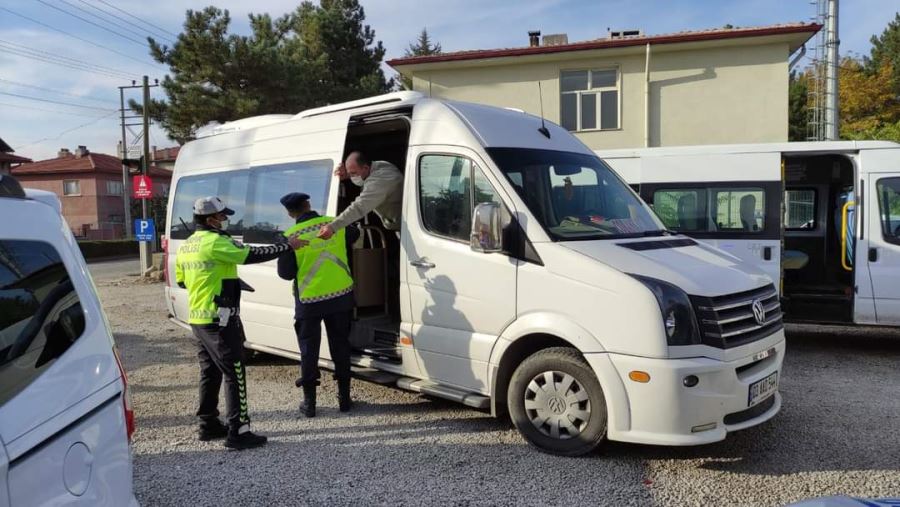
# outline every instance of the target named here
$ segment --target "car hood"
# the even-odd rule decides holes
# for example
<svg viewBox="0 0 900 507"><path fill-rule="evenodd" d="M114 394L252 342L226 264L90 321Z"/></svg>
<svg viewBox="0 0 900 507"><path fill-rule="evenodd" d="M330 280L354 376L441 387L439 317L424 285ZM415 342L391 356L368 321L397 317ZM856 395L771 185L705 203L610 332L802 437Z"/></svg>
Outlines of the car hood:
<svg viewBox="0 0 900 507"><path fill-rule="evenodd" d="M659 279L674 284L689 294L701 296L718 296L752 290L773 283L769 277L753 266L725 252L684 237L666 237L662 238L584 241L561 242L564 247L608 265L620 271Z"/></svg>

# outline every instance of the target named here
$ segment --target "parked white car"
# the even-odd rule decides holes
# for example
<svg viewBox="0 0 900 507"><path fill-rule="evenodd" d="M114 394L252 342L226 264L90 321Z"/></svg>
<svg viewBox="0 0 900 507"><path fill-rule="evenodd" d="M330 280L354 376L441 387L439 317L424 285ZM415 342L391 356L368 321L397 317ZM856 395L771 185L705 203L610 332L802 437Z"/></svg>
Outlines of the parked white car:
<svg viewBox="0 0 900 507"><path fill-rule="evenodd" d="M132 492L132 467L129 441L135 428L126 379L110 330L82 256L69 229L59 212L59 203L44 192L29 191L28 196L12 177L0 175L0 288L0 507L42 505L124 506L137 504Z"/></svg>
<svg viewBox="0 0 900 507"><path fill-rule="evenodd" d="M384 239L392 241L374 214L368 217L362 241L351 257L357 295L357 319L351 339L358 376L509 415L528 441L544 451L567 455L584 454L606 439L664 445L702 444L724 439L728 432L765 422L778 412L781 402L777 389L784 352L784 335L776 288L764 273L737 258L667 230L650 208L599 158L566 129L519 111L428 98L416 92L402 92L288 115L273 115L236 121L207 131L205 136L182 147L174 172L168 208L167 302L174 320L183 324L188 318L187 292L172 283L176 249L192 232L192 204L197 197L217 194L236 212L227 230L240 242L262 244L275 242L293 222L278 203L281 195L296 191L307 193L315 211L335 217L358 195L360 188L332 177L333 168L352 150L365 151L371 160L388 160L405 173L399 254L385 257ZM298 358L290 283L279 279L272 263L238 267L239 277L256 290L245 294L241 309L248 348ZM383 304L399 291L400 320L392 319ZM320 363L330 367L327 348Z"/></svg>

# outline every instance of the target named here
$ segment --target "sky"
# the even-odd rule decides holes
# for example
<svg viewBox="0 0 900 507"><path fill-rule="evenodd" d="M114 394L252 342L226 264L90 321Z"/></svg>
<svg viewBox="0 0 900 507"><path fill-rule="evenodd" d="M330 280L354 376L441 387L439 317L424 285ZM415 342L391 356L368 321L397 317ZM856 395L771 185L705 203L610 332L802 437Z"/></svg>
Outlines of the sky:
<svg viewBox="0 0 900 507"><path fill-rule="evenodd" d="M144 75L161 80L168 70L150 59L145 39L148 34L164 41L180 31L186 10L209 6L212 0L0 0L0 137L16 150L16 154L38 160L54 157L61 147L72 149L84 144L91 151L115 154L117 142L122 138L118 112L119 86L127 86ZM648 35L721 27L727 24L743 27L812 21L816 7L806 0L361 0L368 23L387 50L386 60L399 56L424 26L445 51L527 46L529 30L541 30L543 34L567 33L570 42L606 37L608 29L641 29ZM839 16L841 53L869 54L871 36L880 33L900 9L899 0L843 0ZM215 5L231 12L233 33L249 33L248 13L270 13L274 18L295 9L301 0L218 0ZM157 127L151 127L151 145L161 147L176 145ZM140 99L140 89L127 90L126 98ZM165 98L158 87L151 92L154 97ZM141 126L131 126L136 135Z"/></svg>

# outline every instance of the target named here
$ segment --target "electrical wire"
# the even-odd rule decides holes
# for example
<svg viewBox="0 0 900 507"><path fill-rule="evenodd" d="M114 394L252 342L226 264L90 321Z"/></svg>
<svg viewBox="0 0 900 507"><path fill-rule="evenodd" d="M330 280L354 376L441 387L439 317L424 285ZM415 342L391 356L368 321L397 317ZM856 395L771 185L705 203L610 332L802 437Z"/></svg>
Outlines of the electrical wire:
<svg viewBox="0 0 900 507"><path fill-rule="evenodd" d="M93 118L101 118L104 116L98 116L89 114L85 114L74 112L33 107L16 104L12 104L8 103L0 102L0 106L45 112L56 114L61 114L73 116Z"/></svg>
<svg viewBox="0 0 900 507"><path fill-rule="evenodd" d="M101 103L118 104L118 102L107 99L101 99L87 96L83 96L75 94L34 85L0 78L0 82L9 84L15 86L39 90L60 95L73 97L86 100L89 100Z"/></svg>
<svg viewBox="0 0 900 507"><path fill-rule="evenodd" d="M0 39L0 47L4 47L29 54L41 58L49 59L67 64L88 68L111 74L118 74L123 76L132 77L130 73L109 67L82 61L77 59L33 48L20 44Z"/></svg>
<svg viewBox="0 0 900 507"><path fill-rule="evenodd" d="M80 2L95 10L120 21L152 36L174 42L169 36L159 34L159 33L149 30L120 16L100 8L85 0L77 0ZM118 26L127 30L132 30L132 28L125 26L120 23L112 22ZM91 14L100 19L105 19L92 13Z"/></svg>
<svg viewBox="0 0 900 507"><path fill-rule="evenodd" d="M54 9L76 18L82 21L97 27L131 42L147 47L147 43L120 33L107 27L84 18L78 15L43 0L34 0L46 6ZM64 2L66 0L60 0Z"/></svg>
<svg viewBox="0 0 900 507"><path fill-rule="evenodd" d="M0 43L0 50L14 55L48 63L54 64L69 68L120 79L128 79L133 80L135 76L117 72L111 72L96 68L88 65L65 60L59 57L55 58L34 53L27 50L11 47L7 47Z"/></svg>
<svg viewBox="0 0 900 507"><path fill-rule="evenodd" d="M43 102L87 109L102 111L106 112L111 111L118 111L118 109L114 110L107 108L102 108L77 104L69 102L58 101L47 99L0 91L0 95L5 95L23 99Z"/></svg>
<svg viewBox="0 0 900 507"><path fill-rule="evenodd" d="M56 140L66 134L74 131L94 124L102 120L110 117L119 113L118 110L107 115L99 117L90 122L67 129L61 132L54 137L43 138L28 144L18 146L14 148L14 151L19 151L24 148L47 141Z"/></svg>
<svg viewBox="0 0 900 507"><path fill-rule="evenodd" d="M130 13L116 6L111 4L104 0L96 0L99 2L125 14L147 25L155 28L159 30L163 33L169 34L173 37L178 37L178 35L162 28Z"/></svg>
<svg viewBox="0 0 900 507"><path fill-rule="evenodd" d="M157 63L152 64L121 52L104 45L97 43L52 26L27 16L11 10L5 7L0 6L0 9L16 16L75 39L116 54L147 66L152 65L156 67L163 67Z"/></svg>

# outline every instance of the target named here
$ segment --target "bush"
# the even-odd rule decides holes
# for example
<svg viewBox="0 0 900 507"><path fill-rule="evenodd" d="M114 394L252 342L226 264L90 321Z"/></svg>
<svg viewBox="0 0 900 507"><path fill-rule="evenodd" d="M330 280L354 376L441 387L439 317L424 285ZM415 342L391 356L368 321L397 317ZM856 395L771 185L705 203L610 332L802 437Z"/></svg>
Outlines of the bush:
<svg viewBox="0 0 900 507"><path fill-rule="evenodd" d="M111 257L133 255L139 255L137 240L92 240L78 241L79 247L85 259L93 259L107 257Z"/></svg>

